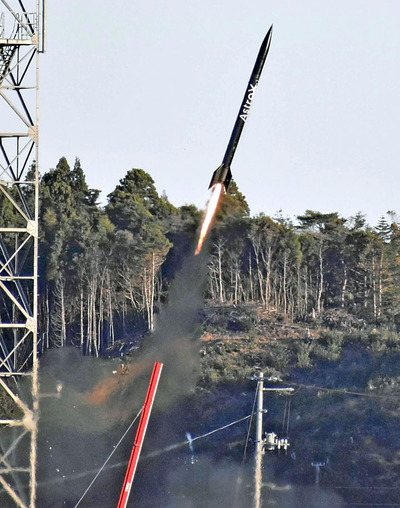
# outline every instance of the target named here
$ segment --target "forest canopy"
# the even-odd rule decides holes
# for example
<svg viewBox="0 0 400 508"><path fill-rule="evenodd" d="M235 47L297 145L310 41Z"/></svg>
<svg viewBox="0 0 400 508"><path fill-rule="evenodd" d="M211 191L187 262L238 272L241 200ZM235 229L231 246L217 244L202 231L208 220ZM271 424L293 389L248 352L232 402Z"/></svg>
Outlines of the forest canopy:
<svg viewBox="0 0 400 508"><path fill-rule="evenodd" d="M154 329L154 317L167 295L170 283L185 257L193 254L202 212L190 203L176 208L164 194L159 194L151 176L142 169L131 169L108 196L104 208L98 205L99 190L89 188L79 159L75 160L72 168L63 156L55 168L42 175L40 183L40 330L42 348L69 345L79 346L83 354L100 355L120 341L134 342L137 337ZM400 232L398 218L394 212L386 212L375 228L368 225L362 212L351 218L341 217L338 212L324 213L308 209L293 220L278 213L273 217L263 214L251 217L247 201L233 181L228 194L224 196L206 247L209 251L207 284L205 298L211 303L255 303L289 321L306 321L320 318L328 310L337 309L359 320L377 325L400 322ZM4 200L0 204L3 223L10 223L9 211Z"/></svg>

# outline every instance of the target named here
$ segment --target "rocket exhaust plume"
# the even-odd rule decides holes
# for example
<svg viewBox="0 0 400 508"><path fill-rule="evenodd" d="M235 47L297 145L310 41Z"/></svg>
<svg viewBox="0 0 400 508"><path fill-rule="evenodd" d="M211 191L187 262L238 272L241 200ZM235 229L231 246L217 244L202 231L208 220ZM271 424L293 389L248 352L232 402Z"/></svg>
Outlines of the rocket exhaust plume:
<svg viewBox="0 0 400 508"><path fill-rule="evenodd" d="M199 241L194 255L199 254L216 210L223 185L227 192L229 185L232 178L231 165L243 128L246 122L263 67L268 54L272 36L272 25L266 35L262 43L243 99L233 129L223 160L221 164L214 172L209 186L212 190L212 195L209 202L203 224L201 229ZM217 191L217 183L220 187ZM210 207L212 202L214 208ZM214 199L216 202L214 207ZM218 192L218 197L215 196Z"/></svg>
<svg viewBox="0 0 400 508"><path fill-rule="evenodd" d="M202 246L204 242L216 211L223 187L223 183L216 183L213 187L211 196L209 201L207 207L204 219L202 225L199 237L198 244L195 251L195 255L197 255L201 252Z"/></svg>

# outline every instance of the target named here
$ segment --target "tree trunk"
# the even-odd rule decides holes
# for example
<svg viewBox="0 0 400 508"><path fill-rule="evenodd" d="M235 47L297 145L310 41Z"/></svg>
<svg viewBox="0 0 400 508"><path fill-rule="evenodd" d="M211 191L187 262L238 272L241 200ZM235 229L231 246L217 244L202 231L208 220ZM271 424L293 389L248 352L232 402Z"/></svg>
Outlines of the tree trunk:
<svg viewBox="0 0 400 508"><path fill-rule="evenodd" d="M305 278L304 297L304 315L306 316L308 312L308 268L309 267L305 266Z"/></svg>
<svg viewBox="0 0 400 508"><path fill-rule="evenodd" d="M99 355L98 345L97 328L96 304L97 284L95 280L94 280L92 284L92 288L91 292L92 294L91 298L92 310L92 325L93 343L94 353L97 358Z"/></svg>
<svg viewBox="0 0 400 508"><path fill-rule="evenodd" d="M383 284L383 259L384 255L383 253L383 249L382 249L379 263L378 280L378 306L377 315L378 319L381 315L382 309L382 304Z"/></svg>
<svg viewBox="0 0 400 508"><path fill-rule="evenodd" d="M87 297L87 330L86 349L86 353L87 355L91 355L92 347L92 317L91 294L89 290Z"/></svg>
<svg viewBox="0 0 400 508"><path fill-rule="evenodd" d="M49 338L50 340L50 311L49 292L48 285L46 285L46 319L45 317L46 323L46 349L49 349L50 345Z"/></svg>
<svg viewBox="0 0 400 508"><path fill-rule="evenodd" d="M376 266L375 260L375 256L373 253L372 260L372 278L373 298L373 312L374 318L376 321L377 317L377 301L376 280L376 271L375 264Z"/></svg>
<svg viewBox="0 0 400 508"><path fill-rule="evenodd" d="M342 261L343 269L343 281L341 295L341 307L344 308L345 306L345 296L348 279L347 276L347 268L345 263L343 259Z"/></svg>
<svg viewBox="0 0 400 508"><path fill-rule="evenodd" d="M109 329L110 344L113 346L115 342L115 335L114 326L113 313L112 298L112 294L111 289L109 284L107 295L108 297L108 311ZM108 273L108 282L110 283L110 278Z"/></svg>
<svg viewBox="0 0 400 508"><path fill-rule="evenodd" d="M249 298L251 302L254 302L254 292L253 281L252 266L252 262L251 255L250 252L248 257L249 275L249 285L250 291Z"/></svg>
<svg viewBox="0 0 400 508"><path fill-rule="evenodd" d="M83 353L84 351L84 292L83 287L81 284L80 291L80 348Z"/></svg>
<svg viewBox="0 0 400 508"><path fill-rule="evenodd" d="M270 303L271 289L271 271L272 259L271 261L272 253L272 249L273 248L269 247L267 256L266 273L265 295L265 306L266 310L269 310Z"/></svg>
<svg viewBox="0 0 400 508"><path fill-rule="evenodd" d="M322 298L324 286L323 282L324 276L323 265L322 246L322 242L320 243L319 254L319 286L317 300L317 310L318 314L320 314L322 310Z"/></svg>
<svg viewBox="0 0 400 508"><path fill-rule="evenodd" d="M284 255L283 266L283 282L282 286L283 294L283 306L284 316L288 315L287 314L287 291L286 287L287 283L287 254L285 251Z"/></svg>
<svg viewBox="0 0 400 508"><path fill-rule="evenodd" d="M218 272L219 292L219 299L220 303L223 303L224 301L223 280L222 265L222 249L220 245L217 245L218 257Z"/></svg>

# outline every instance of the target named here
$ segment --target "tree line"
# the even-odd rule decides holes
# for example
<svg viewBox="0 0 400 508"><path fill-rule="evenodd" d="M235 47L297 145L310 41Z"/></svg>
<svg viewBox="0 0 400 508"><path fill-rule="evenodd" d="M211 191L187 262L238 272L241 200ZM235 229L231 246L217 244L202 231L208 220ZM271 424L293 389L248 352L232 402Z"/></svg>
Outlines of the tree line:
<svg viewBox="0 0 400 508"><path fill-rule="evenodd" d="M120 341L129 340L154 329L154 317L167 297L169 285L186 256L192 256L203 212L192 205L176 207L170 203L167 197L158 193L150 175L141 169L131 169L109 195L105 207L98 206L99 190L89 189L79 158L71 168L63 156L55 167L40 178L40 225L39 298L41 347L46 348L75 344L87 355L100 355ZM317 319L328 309L339 309L365 322L382 323L397 323L399 317L400 295L400 227L395 213L389 212L383 216L376 227L369 226L361 213L346 220L336 212L328 213L308 210L294 221L279 213L273 217L262 214L252 217L244 197L233 181L228 194L224 196L208 242L209 253L206 297L211 303L224 304L255 303L289 321ZM4 202L0 202L0 212L4 224L13 220Z"/></svg>

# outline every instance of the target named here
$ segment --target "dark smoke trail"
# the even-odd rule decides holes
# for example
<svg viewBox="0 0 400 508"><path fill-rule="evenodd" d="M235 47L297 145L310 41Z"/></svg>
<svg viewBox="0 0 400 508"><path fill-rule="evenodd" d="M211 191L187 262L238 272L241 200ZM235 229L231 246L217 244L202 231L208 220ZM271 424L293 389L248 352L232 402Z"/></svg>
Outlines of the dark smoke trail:
<svg viewBox="0 0 400 508"><path fill-rule="evenodd" d="M206 273L206 257L203 255L189 258L171 285L167 302L157 319L155 332L147 338L141 351L136 351L123 376L118 372L119 362L83 357L74 349L70 348L48 352L42 360L41 369L41 390L48 394L55 393L57 384L62 384L62 390L59 398L48 396L41 402L39 482L48 482L48 488L40 492L38 502L41 507L69 506L73 507L87 486L87 478L77 479L72 483L67 479L77 471L99 469L118 439L122 427L142 406L153 363L160 360L164 365L154 409L155 422L159 413L170 407L181 397L194 391L200 370L198 312L203 304L203 296ZM114 470L106 473L99 486L102 496L91 494L88 498L91 505L100 508L109 506L117 499L125 471ZM163 442L168 442L168 429L164 427ZM103 494L105 481L107 485L107 494ZM82 507L89 506L82 500ZM128 442L123 451L130 448Z"/></svg>

